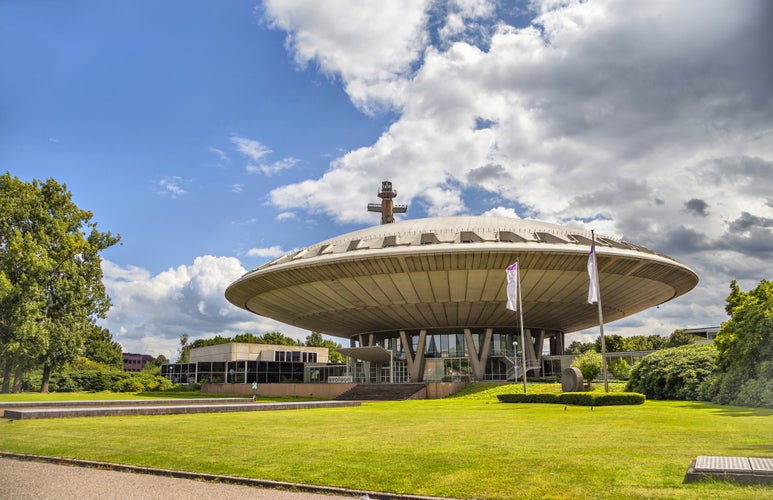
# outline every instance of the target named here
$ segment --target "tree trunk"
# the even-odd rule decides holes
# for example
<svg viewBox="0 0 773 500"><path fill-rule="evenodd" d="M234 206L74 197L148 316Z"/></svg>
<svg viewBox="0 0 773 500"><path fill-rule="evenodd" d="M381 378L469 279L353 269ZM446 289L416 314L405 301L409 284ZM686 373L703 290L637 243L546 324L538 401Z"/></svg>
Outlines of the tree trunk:
<svg viewBox="0 0 773 500"><path fill-rule="evenodd" d="M42 393L49 393L49 382L51 369L49 364L47 362L44 366L40 391Z"/></svg>
<svg viewBox="0 0 773 500"><path fill-rule="evenodd" d="M10 356L6 361L3 370L3 381L1 393L6 394L10 392L10 387L11 373L13 362Z"/></svg>
<svg viewBox="0 0 773 500"><path fill-rule="evenodd" d="M19 363L16 368L14 375L13 389L13 393L18 393L22 392L22 382L24 371L23 363Z"/></svg>

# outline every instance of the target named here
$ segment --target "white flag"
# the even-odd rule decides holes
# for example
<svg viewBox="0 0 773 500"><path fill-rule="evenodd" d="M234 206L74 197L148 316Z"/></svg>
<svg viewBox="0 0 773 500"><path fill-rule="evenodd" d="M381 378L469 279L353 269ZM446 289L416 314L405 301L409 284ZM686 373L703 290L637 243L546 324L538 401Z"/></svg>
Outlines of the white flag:
<svg viewBox="0 0 773 500"><path fill-rule="evenodd" d="M506 268L507 278L507 309L514 311L517 311L517 297L518 289L517 266L517 262Z"/></svg>
<svg viewBox="0 0 773 500"><path fill-rule="evenodd" d="M599 301L599 278L598 274L595 250L595 240L592 244L588 260L587 266L590 282L588 292L588 303L594 303Z"/></svg>

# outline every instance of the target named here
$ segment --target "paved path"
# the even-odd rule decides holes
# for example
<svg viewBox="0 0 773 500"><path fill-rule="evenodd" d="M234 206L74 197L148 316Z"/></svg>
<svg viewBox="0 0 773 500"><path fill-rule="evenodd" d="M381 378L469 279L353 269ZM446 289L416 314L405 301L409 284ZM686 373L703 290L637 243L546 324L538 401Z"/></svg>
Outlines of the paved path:
<svg viewBox="0 0 773 500"><path fill-rule="evenodd" d="M268 500L314 500L353 499L348 497L295 492L173 478L142 474L119 472L78 467L0 458L0 499L30 500L34 499L79 500L98 499L102 500L143 499L153 500L198 499L239 500L243 499Z"/></svg>

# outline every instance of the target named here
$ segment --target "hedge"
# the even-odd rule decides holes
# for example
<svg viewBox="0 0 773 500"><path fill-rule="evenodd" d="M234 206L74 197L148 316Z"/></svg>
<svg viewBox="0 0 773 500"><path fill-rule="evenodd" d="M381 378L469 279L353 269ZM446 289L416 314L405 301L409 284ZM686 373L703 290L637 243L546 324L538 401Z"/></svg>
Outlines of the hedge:
<svg viewBox="0 0 773 500"><path fill-rule="evenodd" d="M643 404L646 398L644 394L632 392L617 392L613 393L598 393L594 394L593 406L599 406L624 405L636 405Z"/></svg>
<svg viewBox="0 0 773 500"><path fill-rule="evenodd" d="M501 394L497 395L500 402L507 403L546 403L585 406L637 405L645 403L645 395L637 393L624 393L620 392L612 393L602 393L571 392L567 393L555 394L550 393L542 394Z"/></svg>
<svg viewBox="0 0 773 500"><path fill-rule="evenodd" d="M532 394L502 394L496 395L501 402L508 403L558 403L558 395L550 393Z"/></svg>

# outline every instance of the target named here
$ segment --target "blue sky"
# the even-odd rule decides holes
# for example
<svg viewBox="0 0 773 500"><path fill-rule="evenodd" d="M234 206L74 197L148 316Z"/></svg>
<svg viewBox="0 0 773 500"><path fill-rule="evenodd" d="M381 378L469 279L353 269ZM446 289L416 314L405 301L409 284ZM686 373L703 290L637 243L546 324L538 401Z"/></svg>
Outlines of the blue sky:
<svg viewBox="0 0 773 500"><path fill-rule="evenodd" d="M440 215L496 213L583 227L633 241L673 257L696 270L703 280L695 291L669 304L608 325L608 333L667 335L676 328L716 325L725 319L723 305L732 278L748 289L773 273L773 71L769 64L773 10L767 2L562 2L430 1L203 1L63 2L6 0L0 6L0 169L25 180L52 178L67 184L79 206L91 210L101 229L121 234L122 244L104 252L106 284L115 304L104 323L127 351L173 355L180 332L195 338L277 330L302 339L306 332L234 309L223 298L224 287L239 275L284 252L378 222L378 215L364 211L384 178L392 180L411 218ZM597 334L592 330L569 339L589 340Z"/></svg>

